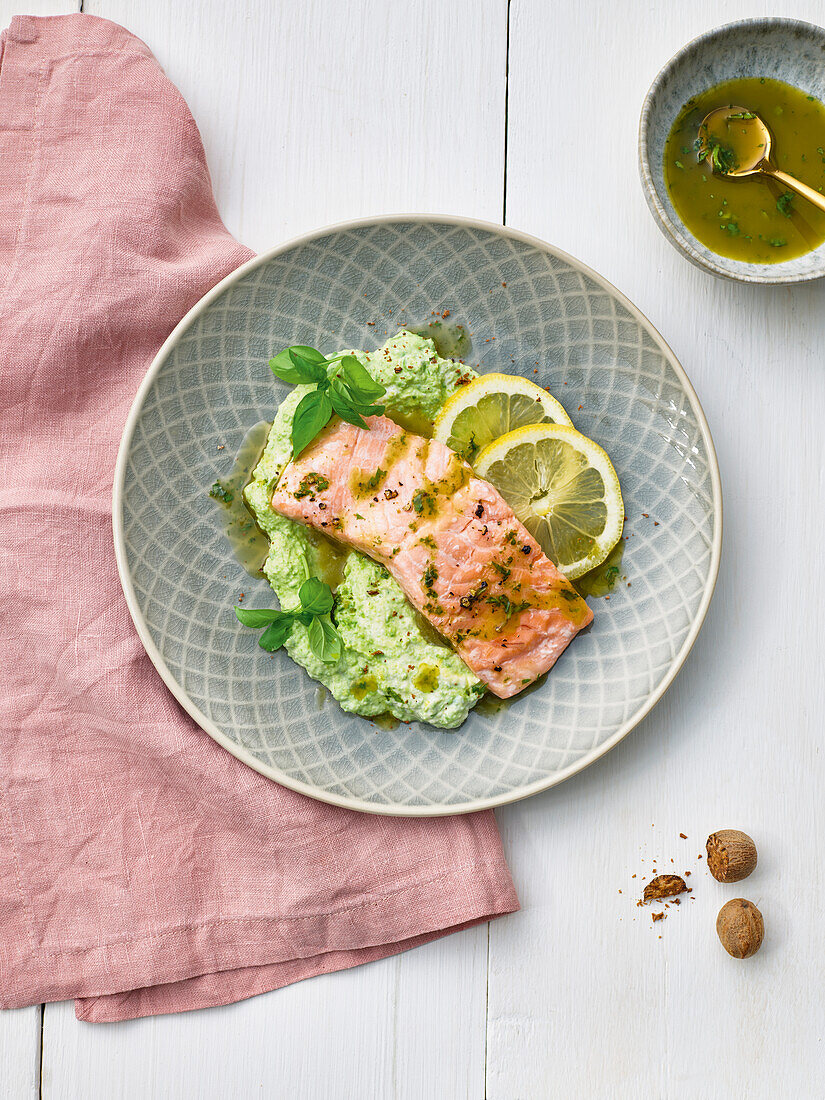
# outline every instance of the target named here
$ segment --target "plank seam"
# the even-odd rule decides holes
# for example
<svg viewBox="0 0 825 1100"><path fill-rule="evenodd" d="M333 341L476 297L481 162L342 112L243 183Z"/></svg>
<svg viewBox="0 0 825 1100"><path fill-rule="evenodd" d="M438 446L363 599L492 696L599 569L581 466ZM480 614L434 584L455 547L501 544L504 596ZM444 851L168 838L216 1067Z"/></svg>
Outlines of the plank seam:
<svg viewBox="0 0 825 1100"><path fill-rule="evenodd" d="M45 1013L45 1004L40 1004L39 1027L39 1039L38 1048L36 1052L37 1070L37 1090L38 1100L42 1100L43 1094L43 1053L44 1035Z"/></svg>
<svg viewBox="0 0 825 1100"><path fill-rule="evenodd" d="M503 191L502 224L507 225L507 172L508 150L509 120L509 63L510 41L510 22L511 0L507 0L506 13L505 58L505 83L504 106L504 146Z"/></svg>

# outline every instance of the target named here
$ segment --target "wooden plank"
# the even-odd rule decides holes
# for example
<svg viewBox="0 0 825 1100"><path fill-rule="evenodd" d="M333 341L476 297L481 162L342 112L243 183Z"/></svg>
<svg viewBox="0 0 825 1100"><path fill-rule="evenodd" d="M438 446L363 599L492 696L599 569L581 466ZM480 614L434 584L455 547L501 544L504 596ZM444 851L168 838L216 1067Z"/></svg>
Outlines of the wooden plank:
<svg viewBox="0 0 825 1100"><path fill-rule="evenodd" d="M80 10L80 0L26 0L25 4L17 0L0 0L0 30L5 29L15 15L23 14L40 17L56 15L69 14Z"/></svg>
<svg viewBox="0 0 825 1100"><path fill-rule="evenodd" d="M693 380L715 436L726 494L725 549L717 593L696 648L666 699L624 743L581 777L499 814L525 910L517 920L491 924L487 1097L494 1100L523 1096L772 1096L810 1094L810 1061L821 1062L823 1012L819 882L825 847L821 793L825 772L820 746L823 693L820 613L825 587L817 557L825 495L821 474L825 328L820 285L763 290L719 282L690 266L662 237L649 215L638 181L636 131L642 101L651 80L673 52L703 29L746 15L779 14L821 22L822 8L815 0L775 0L743 6L734 0L702 0L682 6L663 0L550 5L537 0L514 0L511 5L507 221L543 237L592 264L628 294L665 334ZM753 834L760 848L759 868L748 881L727 888L711 880L698 857L709 831L735 826ZM747 896L763 910L767 932L761 954L743 963L727 958L715 938L715 915L726 899ZM692 870L693 895L658 925L635 902L656 856L660 870Z"/></svg>
<svg viewBox="0 0 825 1100"><path fill-rule="evenodd" d="M201 128L221 210L230 229L251 246L263 249L304 230L343 219L390 211L444 211L500 220L502 198L506 24L504 0L415 0L413 4L319 0L292 5L250 0L232 6L213 0L192 6L164 0L86 0L83 10L121 22L147 42L188 101ZM304 1097L335 1096L476 1098L483 1094L487 932L485 925L386 961L307 982L228 1008L107 1027L77 1023L70 1005L46 1006L43 1096L75 1100L95 1096L225 1097L263 1089L267 1095Z"/></svg>
<svg viewBox="0 0 825 1100"><path fill-rule="evenodd" d="M41 1014L40 1005L27 1008L0 1012L0 1096L9 1100L35 1100L39 1094Z"/></svg>
<svg viewBox="0 0 825 1100"><path fill-rule="evenodd" d="M500 220L502 198L506 35L504 0L417 1L390 5L380 0L309 0L298 5L251 0L235 5L212 0L196 5L160 0L86 0L83 10L119 21L147 42L192 109L203 135L219 207L230 230L248 246L261 250L297 234L336 221L389 212L443 212Z"/></svg>
<svg viewBox="0 0 825 1100"><path fill-rule="evenodd" d="M82 1100L115 1095L121 1100L143 1100L148 1096L212 1100L256 1094L312 1099L329 1096L384 1097L412 1100L431 1095L448 1100L475 1100L483 1094L487 928L483 925L408 953L347 972L327 975L226 1008L134 1021L112 1026L79 1024L69 1003L47 1006L44 1047L44 1100Z"/></svg>

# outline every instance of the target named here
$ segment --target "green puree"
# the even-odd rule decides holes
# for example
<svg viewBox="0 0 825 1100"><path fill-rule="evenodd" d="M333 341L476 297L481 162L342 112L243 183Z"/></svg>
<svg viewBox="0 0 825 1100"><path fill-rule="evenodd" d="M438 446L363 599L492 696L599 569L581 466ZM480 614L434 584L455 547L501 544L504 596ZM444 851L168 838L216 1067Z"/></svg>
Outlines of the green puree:
<svg viewBox="0 0 825 1100"><path fill-rule="evenodd" d="M749 109L763 119L772 134L771 160L780 168L821 192L825 186L825 105L782 81L766 78L749 78L722 83L690 99L680 113L667 140L664 157L664 179L677 214L696 238L719 255L754 263L776 263L797 257L819 246L825 239L825 214L776 182L759 176L731 178L712 172L708 163L699 161L694 146L700 124L709 111L733 104ZM736 140L746 140L746 133L734 134L720 152L735 157ZM743 132L748 120L741 120Z"/></svg>
<svg viewBox="0 0 825 1100"><path fill-rule="evenodd" d="M327 581L336 593L335 621L343 642L343 654L336 665L324 664L309 648L306 626L296 624L285 646L291 658L328 689L345 711L371 717L389 713L403 721L419 720L445 729L457 728L484 693L483 685L408 602L401 589L383 567L356 551L337 546L318 533L275 513L269 505L272 489L291 456L290 433L292 417L299 400L311 387L297 385L278 409L263 454L244 493L247 504L271 543L263 570L285 611L299 606L298 591L302 582L314 574ZM458 363L438 357L432 340L402 330L374 353L352 352L388 391L382 400L390 417L424 434L446 399L475 372Z"/></svg>

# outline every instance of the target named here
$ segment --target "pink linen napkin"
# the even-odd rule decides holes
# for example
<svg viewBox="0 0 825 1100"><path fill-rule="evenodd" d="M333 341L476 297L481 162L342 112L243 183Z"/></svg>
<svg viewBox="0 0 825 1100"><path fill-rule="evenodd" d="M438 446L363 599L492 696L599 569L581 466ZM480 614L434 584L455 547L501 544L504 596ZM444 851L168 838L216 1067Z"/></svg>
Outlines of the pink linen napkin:
<svg viewBox="0 0 825 1100"><path fill-rule="evenodd" d="M0 1005L6 1008L74 996L78 1017L99 1022L227 1003L307 977L382 957L519 907L491 813L427 821L379 818L333 808L276 786L223 751L182 712L151 666L134 632L118 582L112 549L110 495L117 445L134 393L156 350L179 319L210 287L251 255L226 232L215 207L200 137L184 102L141 41L109 22L85 14L42 19L18 16L0 39L0 613L5 656L0 698Z"/></svg>

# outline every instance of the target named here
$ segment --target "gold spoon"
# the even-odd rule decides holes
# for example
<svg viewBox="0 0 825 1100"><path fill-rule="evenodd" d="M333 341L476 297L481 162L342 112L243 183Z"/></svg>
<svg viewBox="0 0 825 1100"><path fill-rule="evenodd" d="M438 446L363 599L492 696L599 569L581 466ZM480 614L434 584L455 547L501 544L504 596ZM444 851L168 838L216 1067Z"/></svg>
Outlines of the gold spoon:
<svg viewBox="0 0 825 1100"><path fill-rule="evenodd" d="M736 178L759 174L771 177L825 211L825 196L776 167L770 160L772 135L763 120L753 112L743 107L730 105L710 112L701 123L699 129L699 157L709 163L713 171L729 177Z"/></svg>

